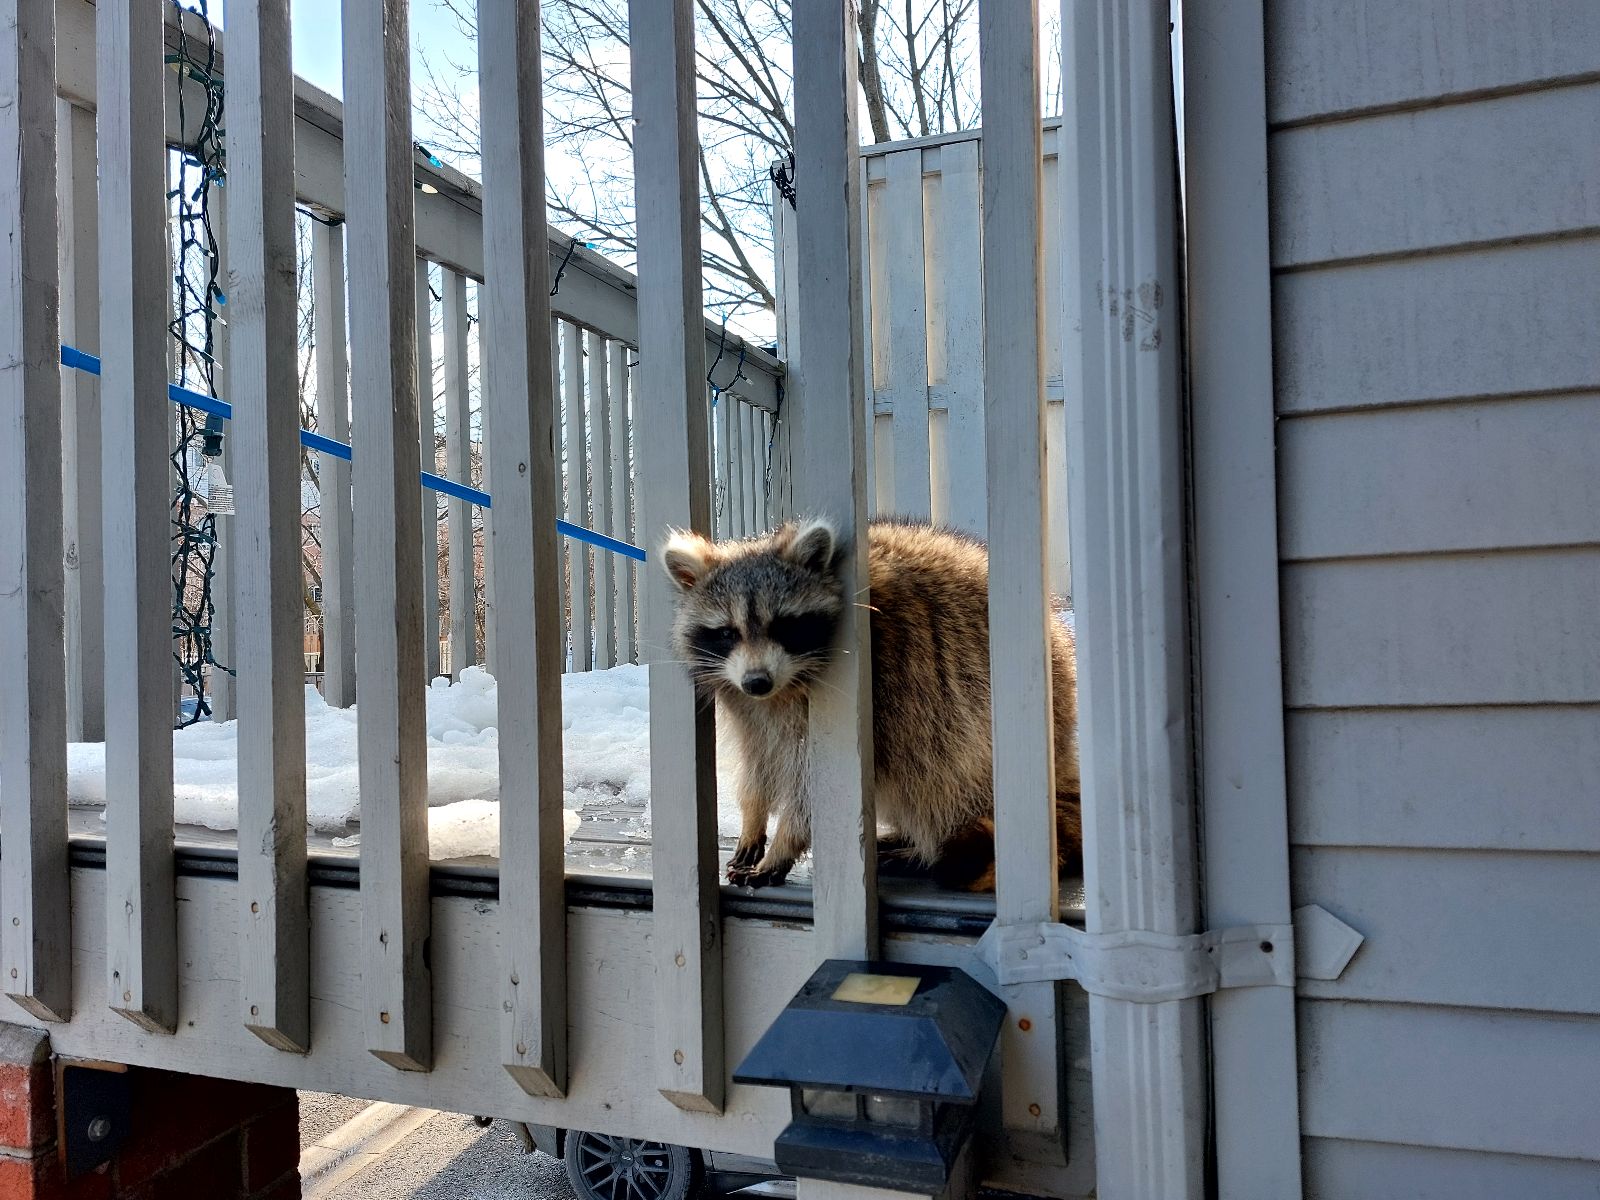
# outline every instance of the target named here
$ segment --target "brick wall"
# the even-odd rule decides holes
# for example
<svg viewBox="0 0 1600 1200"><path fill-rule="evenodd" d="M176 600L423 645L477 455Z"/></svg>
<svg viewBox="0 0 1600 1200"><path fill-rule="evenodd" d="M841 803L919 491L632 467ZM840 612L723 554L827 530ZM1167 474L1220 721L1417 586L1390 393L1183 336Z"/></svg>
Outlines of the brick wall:
<svg viewBox="0 0 1600 1200"><path fill-rule="evenodd" d="M130 1068L131 1119L127 1138L110 1164L68 1180L59 1146L57 1078L47 1035L39 1030L0 1023L0 1200L296 1200L300 1195L297 1097L292 1089L231 1082L148 1069Z"/></svg>

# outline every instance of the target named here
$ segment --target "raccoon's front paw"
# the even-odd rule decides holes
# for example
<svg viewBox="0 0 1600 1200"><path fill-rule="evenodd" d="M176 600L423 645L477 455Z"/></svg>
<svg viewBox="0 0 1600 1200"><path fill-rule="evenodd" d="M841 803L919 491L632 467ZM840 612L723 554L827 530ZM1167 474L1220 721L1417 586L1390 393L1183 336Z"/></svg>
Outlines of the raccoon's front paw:
<svg viewBox="0 0 1600 1200"><path fill-rule="evenodd" d="M927 870L918 857L915 848L906 840L893 836L881 837L877 841L878 872L880 876L906 878L925 875Z"/></svg>
<svg viewBox="0 0 1600 1200"><path fill-rule="evenodd" d="M793 860L787 861L764 861L756 866L736 870L731 864L728 873L729 881L737 886L747 887L752 889L780 885L785 881L793 866Z"/></svg>
<svg viewBox="0 0 1600 1200"><path fill-rule="evenodd" d="M727 867L727 879L733 883L740 883L740 879L735 878L736 874L747 877L764 856L768 838L763 834L760 838L748 842L742 841L737 845Z"/></svg>

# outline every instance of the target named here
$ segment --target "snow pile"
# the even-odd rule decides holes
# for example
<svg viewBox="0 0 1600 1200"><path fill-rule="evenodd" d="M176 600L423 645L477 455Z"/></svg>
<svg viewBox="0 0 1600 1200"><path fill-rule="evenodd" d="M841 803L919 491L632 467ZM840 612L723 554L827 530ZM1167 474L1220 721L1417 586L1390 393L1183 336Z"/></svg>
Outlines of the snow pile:
<svg viewBox="0 0 1600 1200"><path fill-rule="evenodd" d="M457 684L438 677L426 691L431 857L442 858L497 853L499 780L496 682L484 669L466 668ZM578 826L578 810L591 803L631 802L648 808L649 783L647 670L628 664L607 671L563 675L564 803L568 838ZM307 823L317 831L346 834L359 819L358 710L330 708L313 686L306 687ZM173 733L176 822L223 830L237 828L237 722L201 722ZM69 801L76 806L104 806L106 799L104 744L80 743L68 747ZM732 806L730 748L719 745L720 789ZM737 832L737 813L728 811L719 822L726 832ZM337 840L344 845L357 844L359 834Z"/></svg>

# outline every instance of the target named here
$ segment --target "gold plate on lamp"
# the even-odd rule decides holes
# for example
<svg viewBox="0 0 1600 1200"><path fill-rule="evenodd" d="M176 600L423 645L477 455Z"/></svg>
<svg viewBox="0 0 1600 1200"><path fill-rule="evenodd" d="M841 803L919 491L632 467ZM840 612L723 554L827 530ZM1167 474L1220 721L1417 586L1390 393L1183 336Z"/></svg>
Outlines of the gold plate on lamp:
<svg viewBox="0 0 1600 1200"><path fill-rule="evenodd" d="M859 972L852 972L843 979L832 995L831 999L844 1002L893 1006L902 1006L908 1003L916 992L920 979L914 976L884 975Z"/></svg>

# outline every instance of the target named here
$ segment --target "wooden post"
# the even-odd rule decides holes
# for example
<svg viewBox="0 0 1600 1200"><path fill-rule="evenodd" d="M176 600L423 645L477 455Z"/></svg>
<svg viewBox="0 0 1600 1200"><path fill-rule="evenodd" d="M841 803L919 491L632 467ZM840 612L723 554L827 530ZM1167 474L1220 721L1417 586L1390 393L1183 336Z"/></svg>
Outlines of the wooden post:
<svg viewBox="0 0 1600 1200"><path fill-rule="evenodd" d="M433 474L438 473L436 430L437 411L432 352L432 309L428 261L419 258L416 263L416 370L419 413L418 435L421 469ZM439 563L438 530L438 494L430 488L420 488L423 589L425 683L440 674Z"/></svg>
<svg viewBox="0 0 1600 1200"><path fill-rule="evenodd" d="M157 5L109 5L97 14L102 396L106 641L106 766L111 788L106 811L107 995L111 1008L151 1031L173 1031L178 1017L176 922L173 882L173 791L171 734L174 718L170 554L171 488L171 406L167 396L170 287L164 129L163 9Z"/></svg>
<svg viewBox="0 0 1600 1200"><path fill-rule="evenodd" d="M466 277L445 267L442 272L447 471L451 480L471 486L471 435L468 384L469 363ZM463 499L451 499L448 503L450 647L450 675L459 681L462 669L477 662L475 622L476 603L472 505Z"/></svg>
<svg viewBox="0 0 1600 1200"><path fill-rule="evenodd" d="M1209 928L1291 922L1281 649L1270 270L1264 17L1262 0L1224 0L1185 15L1183 52L1186 159L1188 335L1195 589L1200 651L1200 759L1206 846L1205 909ZM1301 1137L1294 992L1281 986L1221 990L1209 999L1215 1168L1218 1195L1300 1197Z"/></svg>
<svg viewBox="0 0 1600 1200"><path fill-rule="evenodd" d="M352 428L361 449L353 464L354 508L362 527L355 544L354 578L360 669L358 690L363 932L363 1020L369 1049L381 1060L401 1069L426 1070L432 1063L431 971L425 954L431 920L428 878L424 617L421 510L416 496L420 469L414 220L414 168L410 125L409 0L342 6L345 95L345 188L348 213Z"/></svg>
<svg viewBox="0 0 1600 1200"><path fill-rule="evenodd" d="M610 413L609 447L611 492L609 534L622 540L630 540L629 504L631 475L629 453L629 347L617 340L609 343ZM633 583L635 572L633 560L618 558L615 563L614 621L618 663L632 663L635 657L633 625Z"/></svg>
<svg viewBox="0 0 1600 1200"><path fill-rule="evenodd" d="M293 83L288 0L234 0L225 36L229 74L229 276L235 488L238 501L234 563L237 573L238 814L241 1000L244 1025L272 1046L303 1053L309 1049L309 929L306 872L306 786L299 420L296 338L297 333Z"/></svg>
<svg viewBox="0 0 1600 1200"><path fill-rule="evenodd" d="M65 600L68 737L70 741L104 741L104 596L102 518L101 420L98 379L84 371L60 371L63 393L62 426L64 486ZM96 356L100 350L97 195L97 151L94 114L59 99L57 109L60 222L61 341Z"/></svg>
<svg viewBox="0 0 1600 1200"><path fill-rule="evenodd" d="M629 0L634 102L641 392L649 406L648 436L639 440L638 538L654 551L673 527L711 535L711 525L695 72L693 0ZM697 702L690 679L669 651L674 605L674 587L656 561L643 573L640 639L650 666L650 715L654 883L653 944L656 967L656 1085L671 1102L688 1110L720 1112L727 1084L723 1037L722 953L717 847L714 727L711 707Z"/></svg>
<svg viewBox="0 0 1600 1200"><path fill-rule="evenodd" d="M1070 185L1064 197L1064 341L1073 568L1092 585L1075 589L1087 927L1092 934L1138 929L1183 935L1197 930L1185 581L1179 290L1176 245L1176 194L1168 3L1150 0L1107 6L1081 0L1063 13L1063 59L1068 80L1060 156ZM1142 1003L1089 996L1098 1192L1106 1196L1183 1198L1204 1195L1206 1078L1201 999Z"/></svg>
<svg viewBox="0 0 1600 1200"><path fill-rule="evenodd" d="M0 914L4 919L4 992L41 1020L67 1020L71 1014L71 958L66 815L67 691L65 673L61 373L59 364L56 64L54 0L6 0L0 7L0 155L12 168L0 177L0 363L0 472L0 646L7 685L0 692L0 818L9 848L0 882Z"/></svg>
<svg viewBox="0 0 1600 1200"><path fill-rule="evenodd" d="M713 414L716 428L714 438L713 455L716 475L721 477L715 481L717 502L716 525L718 537L724 539L734 536L734 507L733 503L734 469L732 426L729 415L732 404L731 397L719 397L715 403Z"/></svg>
<svg viewBox="0 0 1600 1200"><path fill-rule="evenodd" d="M587 336L593 477L591 485L592 507L592 529L608 536L611 531L610 504L611 500L610 413L607 342L604 336L590 331ZM597 669L607 669L615 664L614 651L613 590L618 556L610 551L597 548L594 553L594 599L595 665Z"/></svg>
<svg viewBox="0 0 1600 1200"><path fill-rule="evenodd" d="M495 264L481 291L485 321L493 335L483 359L485 414L494 432L486 447L495 480L493 538L495 561L494 589L505 589L506 604L491 602L499 676L501 860L520 865L501 874L499 908L502 975L488 991L499 1011L501 1061L520 1087L535 1095L560 1096L567 1085L566 944L562 803L560 553L553 521L559 494L559 466L555 451L556 407L549 309L550 271L546 215L539 7L514 0L480 0L479 46L483 104L484 226L486 260Z"/></svg>
<svg viewBox="0 0 1600 1200"><path fill-rule="evenodd" d="M931 515L931 497L925 271L922 149L915 148L886 155L887 190L895 215L883 226L889 297L889 387L893 405L893 447L895 508L900 514L925 518Z"/></svg>
<svg viewBox="0 0 1600 1200"><path fill-rule="evenodd" d="M1037 0L980 6L979 24L984 128L982 304L983 368L989 540L989 594L997 870L996 921L1004 926L1058 920L1054 731L1046 545L1049 537L1045 493L1042 193ZM1002 1114L1009 1138L1036 1140L1044 1153L1062 1161L1064 1132L1059 1016L1053 983L1005 988L1010 1014L1002 1035Z"/></svg>
<svg viewBox="0 0 1600 1200"><path fill-rule="evenodd" d="M354 589L354 542L350 460L324 453L320 459L323 604L323 696L330 706L345 709L356 702ZM320 431L335 440L348 444L350 437L349 394L346 320L344 226L314 222L312 229L313 323L317 371L317 418Z"/></svg>
<svg viewBox="0 0 1600 1200"><path fill-rule="evenodd" d="M796 157L807 166L797 209L798 260L796 357L802 365L803 389L790 397L795 512L803 517L823 516L835 521L841 549L843 594L860 602L845 605L836 644L842 650L812 694L808 766L811 795L829 797L813 814L815 920L818 957L875 957L878 952L876 822L872 790L871 654L867 619L865 404L862 370L860 196L854 7L850 0L797 0L794 10Z"/></svg>
<svg viewBox="0 0 1600 1200"><path fill-rule="evenodd" d="M588 453L585 418L585 368L582 330L574 324L563 323L563 380L565 399L566 521L581 527L588 527ZM588 671L592 661L590 583L588 545L571 538L565 540L570 586L571 625L570 662L573 671Z"/></svg>

